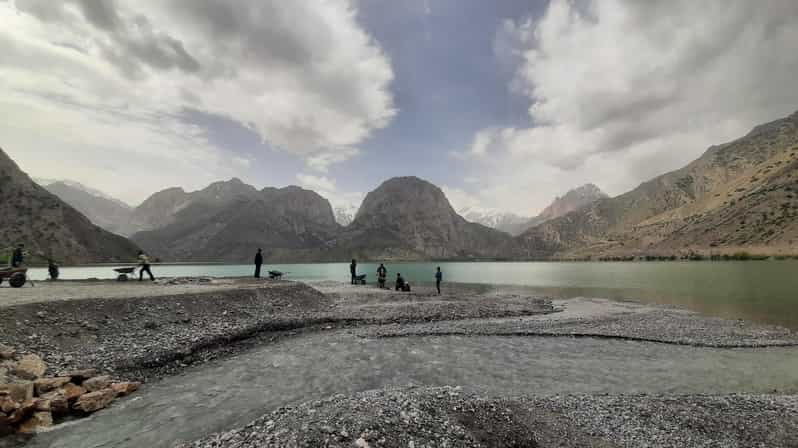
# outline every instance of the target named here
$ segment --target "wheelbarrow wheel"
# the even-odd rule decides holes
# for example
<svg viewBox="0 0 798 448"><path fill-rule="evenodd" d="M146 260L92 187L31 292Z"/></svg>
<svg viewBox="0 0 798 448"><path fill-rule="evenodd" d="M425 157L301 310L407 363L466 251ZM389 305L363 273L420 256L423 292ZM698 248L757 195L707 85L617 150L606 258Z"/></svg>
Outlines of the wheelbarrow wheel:
<svg viewBox="0 0 798 448"><path fill-rule="evenodd" d="M10 287L11 286L15 288L19 288L23 286L26 282L27 281L26 276L26 275L21 273L17 273L17 274L12 275L9 280Z"/></svg>
<svg viewBox="0 0 798 448"><path fill-rule="evenodd" d="M117 281L123 282L128 280L128 276L125 274L119 274L117 278Z"/></svg>

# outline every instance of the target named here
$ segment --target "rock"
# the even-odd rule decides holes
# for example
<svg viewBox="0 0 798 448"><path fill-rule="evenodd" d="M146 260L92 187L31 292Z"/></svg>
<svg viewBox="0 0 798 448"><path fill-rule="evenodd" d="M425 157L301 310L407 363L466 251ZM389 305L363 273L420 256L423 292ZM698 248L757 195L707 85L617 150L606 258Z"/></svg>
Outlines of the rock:
<svg viewBox="0 0 798 448"><path fill-rule="evenodd" d="M42 398L35 398L33 401L35 411L42 412L51 412L51 400L46 399Z"/></svg>
<svg viewBox="0 0 798 448"><path fill-rule="evenodd" d="M10 359L14 358L15 352L15 350L11 347L6 345L0 344L0 360Z"/></svg>
<svg viewBox="0 0 798 448"><path fill-rule="evenodd" d="M111 380L110 376L104 375L100 376L94 377L84 381L81 385L89 392L94 392L103 389L109 388L111 384Z"/></svg>
<svg viewBox="0 0 798 448"><path fill-rule="evenodd" d="M80 384L84 381L93 377L97 376L98 372L94 369L86 369L82 370L73 371L68 373L62 376L67 376L71 377L73 383Z"/></svg>
<svg viewBox="0 0 798 448"><path fill-rule="evenodd" d="M0 396L0 411L7 414L11 413L20 407L20 403L12 399L8 396Z"/></svg>
<svg viewBox="0 0 798 448"><path fill-rule="evenodd" d="M111 388L120 396L125 396L130 394L136 391L140 387L141 383L137 382L120 382L111 384Z"/></svg>
<svg viewBox="0 0 798 448"><path fill-rule="evenodd" d="M355 445L358 447L363 448L370 448L370 445L362 436L355 441Z"/></svg>
<svg viewBox="0 0 798 448"><path fill-rule="evenodd" d="M70 382L70 377L56 377L52 378L41 378L37 379L34 383L36 394L40 396L50 391L60 388Z"/></svg>
<svg viewBox="0 0 798 448"><path fill-rule="evenodd" d="M47 314L46 311L39 311L36 313L37 317L44 319L42 318L46 318Z"/></svg>
<svg viewBox="0 0 798 448"><path fill-rule="evenodd" d="M81 396L87 392L83 387L76 385L72 383L67 383L61 390L64 397L70 402L77 400Z"/></svg>
<svg viewBox="0 0 798 448"><path fill-rule="evenodd" d="M69 401L64 395L58 395L50 399L50 409L52 414L57 416L61 416L69 414Z"/></svg>
<svg viewBox="0 0 798 448"><path fill-rule="evenodd" d="M34 412L30 419L29 419L20 425L19 432L29 434L35 433L45 429L51 428L53 424L52 416L50 412Z"/></svg>
<svg viewBox="0 0 798 448"><path fill-rule="evenodd" d="M36 407L36 403L32 400L27 400L21 404L10 416L12 424L19 424L25 420L35 412Z"/></svg>
<svg viewBox="0 0 798 448"><path fill-rule="evenodd" d="M108 388L82 395L73 406L74 409L87 413L95 412L108 406L116 397L116 392L112 389Z"/></svg>
<svg viewBox="0 0 798 448"><path fill-rule="evenodd" d="M11 373L23 379L30 380L34 380L43 376L46 371L47 367L46 363L37 355L33 354L29 354L23 356L11 371Z"/></svg>
<svg viewBox="0 0 798 448"><path fill-rule="evenodd" d="M18 402L23 402L32 399L34 395L34 383L30 381L22 381L10 383L0 384L0 396L5 395Z"/></svg>

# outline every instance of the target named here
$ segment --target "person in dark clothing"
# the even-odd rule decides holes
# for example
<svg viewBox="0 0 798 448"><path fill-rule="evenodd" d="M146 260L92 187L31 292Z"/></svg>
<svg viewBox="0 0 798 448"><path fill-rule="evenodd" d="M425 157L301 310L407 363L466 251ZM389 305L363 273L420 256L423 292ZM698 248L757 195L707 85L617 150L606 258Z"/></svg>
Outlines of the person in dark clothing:
<svg viewBox="0 0 798 448"><path fill-rule="evenodd" d="M11 264L13 268L20 267L24 262L24 251L23 253L24 245L20 243L14 250L12 256Z"/></svg>
<svg viewBox="0 0 798 448"><path fill-rule="evenodd" d="M381 263L377 270L379 287L384 290L387 279L387 270L383 264Z"/></svg>
<svg viewBox="0 0 798 448"><path fill-rule="evenodd" d="M439 296L441 293L441 284L443 279L443 275L440 267L437 267L437 271L435 275L436 282L436 286L438 294Z"/></svg>
<svg viewBox="0 0 798 448"><path fill-rule="evenodd" d="M260 248L259 247L256 254L254 259L255 269L254 277L256 278L260 278L261 274L261 267L263 263L262 249Z"/></svg>
<svg viewBox="0 0 798 448"><path fill-rule="evenodd" d="M54 260L50 259L48 261L48 272L51 280L56 281L54 280L58 280L59 274L59 267L55 262Z"/></svg>
<svg viewBox="0 0 798 448"><path fill-rule="evenodd" d="M395 284L395 290L398 291L403 291L405 287L405 283L406 283L404 279L399 272L398 274L397 272L397 278Z"/></svg>
<svg viewBox="0 0 798 448"><path fill-rule="evenodd" d="M355 259L352 259L350 266L351 282L354 285L356 283L357 263Z"/></svg>
<svg viewBox="0 0 798 448"><path fill-rule="evenodd" d="M144 273L147 272L149 276L151 281L155 281L155 278L151 271L149 258L143 251L139 251L138 256L140 268L140 276L139 280L142 281Z"/></svg>

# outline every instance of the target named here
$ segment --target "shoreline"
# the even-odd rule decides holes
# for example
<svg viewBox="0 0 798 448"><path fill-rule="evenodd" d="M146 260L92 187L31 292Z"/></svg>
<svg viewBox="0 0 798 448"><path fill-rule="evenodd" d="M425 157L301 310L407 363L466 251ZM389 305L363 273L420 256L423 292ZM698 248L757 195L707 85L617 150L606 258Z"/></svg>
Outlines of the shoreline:
<svg viewBox="0 0 798 448"><path fill-rule="evenodd" d="M431 288L423 286L408 294L332 282L317 282L310 285L286 281L270 282L241 279L213 279L183 293L179 283L152 289L164 293L137 297L85 298L26 303L0 307L0 320L14 323L0 328L0 341L23 351L42 355L52 373L89 368L123 379L144 381L143 387L189 369L202 369L203 364L306 334L345 329L358 338L387 339L400 337L471 336L602 338L672 344L717 349L798 346L798 335L785 328L702 316L679 308L599 299L554 299L490 290L477 286L451 284L443 297L432 294ZM210 436L196 447L213 446ZM388 443L371 446L401 446ZM413 399L415 392L406 392Z"/></svg>

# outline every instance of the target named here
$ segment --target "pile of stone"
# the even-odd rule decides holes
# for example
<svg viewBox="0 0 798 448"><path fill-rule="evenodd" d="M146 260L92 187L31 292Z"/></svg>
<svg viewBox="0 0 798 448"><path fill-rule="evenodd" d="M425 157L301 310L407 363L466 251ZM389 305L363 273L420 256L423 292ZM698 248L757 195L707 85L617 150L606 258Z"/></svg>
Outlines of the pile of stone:
<svg viewBox="0 0 798 448"><path fill-rule="evenodd" d="M54 376L46 376L47 364L38 355L17 353L13 348L0 344L0 435L16 432L31 433L46 430L59 422L71 417L82 417L106 407L119 396L127 395L137 390L141 383L135 382L118 382L106 375L98 375L94 369L68 372Z"/></svg>

